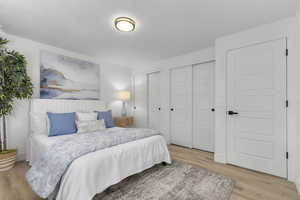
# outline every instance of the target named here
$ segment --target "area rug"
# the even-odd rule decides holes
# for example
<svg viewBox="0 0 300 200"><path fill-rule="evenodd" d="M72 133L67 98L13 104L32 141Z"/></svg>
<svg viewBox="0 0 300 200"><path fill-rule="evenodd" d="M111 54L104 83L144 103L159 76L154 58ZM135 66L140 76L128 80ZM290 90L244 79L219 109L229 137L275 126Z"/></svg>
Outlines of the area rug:
<svg viewBox="0 0 300 200"><path fill-rule="evenodd" d="M93 200L229 200L235 182L230 178L209 171L203 168L196 167L176 161L169 165L165 166L161 165L157 165L139 174L134 175L125 179L121 182L109 188L105 191L95 196Z"/></svg>

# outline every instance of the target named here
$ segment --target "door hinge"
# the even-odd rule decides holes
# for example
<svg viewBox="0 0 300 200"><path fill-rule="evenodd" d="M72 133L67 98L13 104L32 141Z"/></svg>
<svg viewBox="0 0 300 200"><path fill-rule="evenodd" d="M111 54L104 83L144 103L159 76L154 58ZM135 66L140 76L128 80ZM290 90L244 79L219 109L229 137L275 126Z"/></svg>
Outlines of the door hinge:
<svg viewBox="0 0 300 200"><path fill-rule="evenodd" d="M290 158L289 157L289 153L287 151L286 153L286 159Z"/></svg>
<svg viewBox="0 0 300 200"><path fill-rule="evenodd" d="M287 48L286 50L286 56L290 55L289 54L289 50Z"/></svg>
<svg viewBox="0 0 300 200"><path fill-rule="evenodd" d="M289 104L288 100L287 99L285 103L287 108L288 108Z"/></svg>

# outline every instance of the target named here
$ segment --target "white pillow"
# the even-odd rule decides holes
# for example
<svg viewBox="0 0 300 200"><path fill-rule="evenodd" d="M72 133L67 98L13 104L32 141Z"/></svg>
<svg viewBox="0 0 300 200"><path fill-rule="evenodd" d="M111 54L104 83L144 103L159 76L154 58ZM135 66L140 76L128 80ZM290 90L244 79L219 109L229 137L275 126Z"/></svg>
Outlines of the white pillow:
<svg viewBox="0 0 300 200"><path fill-rule="evenodd" d="M48 133L47 122L47 118L48 118L46 114L40 113L30 113L31 121L31 130L32 134L43 134L47 135Z"/></svg>
<svg viewBox="0 0 300 200"><path fill-rule="evenodd" d="M104 130L106 129L104 120L102 119L100 120L94 120L86 121L88 120L82 121L76 121L77 129L77 133L84 133L93 132L97 131Z"/></svg>
<svg viewBox="0 0 300 200"><path fill-rule="evenodd" d="M76 117L78 121L92 121L97 120L98 114L99 113L93 112L76 112Z"/></svg>

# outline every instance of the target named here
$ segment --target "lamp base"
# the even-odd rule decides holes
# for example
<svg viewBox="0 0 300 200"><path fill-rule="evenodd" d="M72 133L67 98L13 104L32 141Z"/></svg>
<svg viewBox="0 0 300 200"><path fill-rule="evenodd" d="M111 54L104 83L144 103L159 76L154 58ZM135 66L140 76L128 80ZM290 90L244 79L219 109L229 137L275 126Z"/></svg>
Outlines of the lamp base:
<svg viewBox="0 0 300 200"><path fill-rule="evenodd" d="M121 116L126 117L127 116L126 103L127 102L123 101L121 113Z"/></svg>

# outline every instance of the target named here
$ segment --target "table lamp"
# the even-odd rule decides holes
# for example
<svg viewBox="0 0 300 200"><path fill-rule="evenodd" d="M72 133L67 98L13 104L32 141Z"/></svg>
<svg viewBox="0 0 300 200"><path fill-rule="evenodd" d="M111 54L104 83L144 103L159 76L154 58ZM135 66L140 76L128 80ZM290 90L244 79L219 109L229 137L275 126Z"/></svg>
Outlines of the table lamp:
<svg viewBox="0 0 300 200"><path fill-rule="evenodd" d="M131 95L130 91L120 91L118 95L119 99L122 100L123 104L122 106L122 110L121 112L122 116L127 116L126 102L130 100L131 96Z"/></svg>

